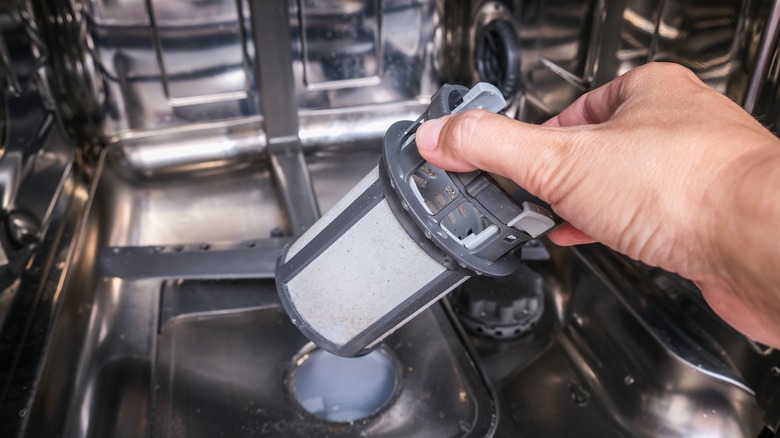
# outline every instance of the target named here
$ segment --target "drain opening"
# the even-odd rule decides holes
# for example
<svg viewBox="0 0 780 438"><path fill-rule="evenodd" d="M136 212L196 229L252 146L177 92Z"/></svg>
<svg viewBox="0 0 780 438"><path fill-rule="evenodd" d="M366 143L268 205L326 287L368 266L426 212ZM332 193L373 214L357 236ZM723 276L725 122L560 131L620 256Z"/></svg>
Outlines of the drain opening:
<svg viewBox="0 0 780 438"><path fill-rule="evenodd" d="M297 367L292 371L290 382L291 389L298 403L308 412L327 421L338 422L349 422L366 418L377 412L389 403L396 391L399 381L397 368L392 360L380 349L358 358L346 358L334 355L323 350L315 349L309 352L301 354L296 362Z"/></svg>
<svg viewBox="0 0 780 438"><path fill-rule="evenodd" d="M508 20L496 19L481 27L476 37L475 56L475 63L477 72L481 81L489 82L497 87L505 98L510 98L518 88L519 80L519 49L514 27Z"/></svg>

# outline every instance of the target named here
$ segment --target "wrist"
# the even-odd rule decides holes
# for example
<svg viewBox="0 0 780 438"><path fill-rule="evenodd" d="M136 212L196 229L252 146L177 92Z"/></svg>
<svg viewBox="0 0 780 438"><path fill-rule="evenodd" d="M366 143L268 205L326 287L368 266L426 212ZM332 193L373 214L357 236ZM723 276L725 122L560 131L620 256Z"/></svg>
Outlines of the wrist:
<svg viewBox="0 0 780 438"><path fill-rule="evenodd" d="M695 279L700 286L705 298L714 311L730 324L754 340L780 347L780 321L773 316L780 313L780 205L780 147L774 146L755 149L735 159L710 190L707 199L706 235L702 237L706 251L702 256L708 259L706 266Z"/></svg>
<svg viewBox="0 0 780 438"><path fill-rule="evenodd" d="M779 242L780 234L780 147L774 145L753 151L735 162L733 166L732 176L726 180L731 187L723 187L724 200L716 214L717 218L713 230L716 234L713 238L719 258L719 270L728 276L730 283L740 283L745 282L779 286L780 274L776 268L780 262Z"/></svg>

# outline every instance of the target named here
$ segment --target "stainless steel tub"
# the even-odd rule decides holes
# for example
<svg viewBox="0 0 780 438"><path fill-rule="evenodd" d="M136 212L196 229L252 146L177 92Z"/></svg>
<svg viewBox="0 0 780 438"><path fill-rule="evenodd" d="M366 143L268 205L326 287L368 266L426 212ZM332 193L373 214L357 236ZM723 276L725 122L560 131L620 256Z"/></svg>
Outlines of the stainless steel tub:
<svg viewBox="0 0 780 438"><path fill-rule="evenodd" d="M209 245L214 249L296 232L331 206L376 164L382 133L393 121L415 119L440 81L470 82L480 78L475 49L485 26L499 19L515 33L517 85L509 97L509 115L535 123L558 111L582 93L639 64L659 59L684 63L722 93L776 119L777 69L769 69L777 37L766 24L780 14L774 2L465 1L190 1L16 0L0 7L0 79L5 91L0 113L0 133L6 133L0 170L3 214L0 227L25 244L8 243L6 232L0 232L4 255L0 259L0 434L11 436L263 435L268 436L773 436L780 422L780 358L778 352L741 337L713 315L690 283L593 246L578 249L547 247L552 257L528 264L544 278L545 311L535 328L517 339L493 339L465 331L448 300L421 315L382 346L396 359L400 384L387 406L354 423L326 422L300 408L285 382L305 341L280 314L270 279L240 280L123 279L105 274L99 257L109 247Z"/></svg>

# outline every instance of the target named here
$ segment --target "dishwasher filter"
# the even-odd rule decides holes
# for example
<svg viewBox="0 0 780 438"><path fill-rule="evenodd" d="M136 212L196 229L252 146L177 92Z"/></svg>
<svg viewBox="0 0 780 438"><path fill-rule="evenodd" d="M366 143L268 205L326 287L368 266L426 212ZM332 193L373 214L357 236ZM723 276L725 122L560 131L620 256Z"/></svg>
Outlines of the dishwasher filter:
<svg viewBox="0 0 780 438"><path fill-rule="evenodd" d="M419 155L414 141L416 130L424 121L472 109L482 109L498 113L506 105L501 93L492 85L481 83L470 89L445 84L433 97L431 104L417 121L403 121L393 124L386 133L379 165L307 231L283 250L277 264L276 281L281 299L294 324L310 339L322 348L338 355L353 356L367 353L389 334L473 275L505 276L514 271L520 263L519 245L548 232L559 222L546 204L521 189L513 190L511 195L488 174L480 171L461 173L447 172L428 163Z"/></svg>

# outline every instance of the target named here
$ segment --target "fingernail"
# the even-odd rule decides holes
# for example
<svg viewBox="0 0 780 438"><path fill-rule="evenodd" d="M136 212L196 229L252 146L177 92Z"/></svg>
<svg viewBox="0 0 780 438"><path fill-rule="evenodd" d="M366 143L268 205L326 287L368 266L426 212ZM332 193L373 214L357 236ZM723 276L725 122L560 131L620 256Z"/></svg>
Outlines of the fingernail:
<svg viewBox="0 0 780 438"><path fill-rule="evenodd" d="M447 120L439 119L434 119L424 122L418 129L416 135L416 143L419 148L428 151L432 151L436 149L438 145L438 142L441 131Z"/></svg>

